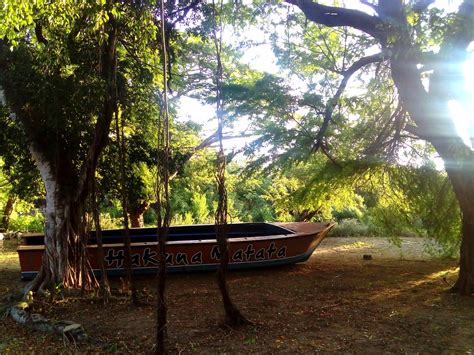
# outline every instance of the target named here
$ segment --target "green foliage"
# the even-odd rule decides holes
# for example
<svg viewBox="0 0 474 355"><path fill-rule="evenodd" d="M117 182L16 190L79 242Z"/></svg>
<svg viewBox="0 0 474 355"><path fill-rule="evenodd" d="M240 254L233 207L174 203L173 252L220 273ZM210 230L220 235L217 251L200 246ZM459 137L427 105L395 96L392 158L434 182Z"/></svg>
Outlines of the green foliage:
<svg viewBox="0 0 474 355"><path fill-rule="evenodd" d="M39 214L33 215L16 215L14 214L11 218L9 226L9 231L33 232L37 232L41 233L44 229L44 219L41 214L37 213Z"/></svg>
<svg viewBox="0 0 474 355"><path fill-rule="evenodd" d="M121 216L116 216L116 214L104 213L103 211L100 215L100 222L101 228L105 230L108 229L118 229L122 228L123 224L123 220L122 220Z"/></svg>
<svg viewBox="0 0 474 355"><path fill-rule="evenodd" d="M9 189L22 199L32 202L41 197L43 193L43 189L38 171L33 163L26 145L17 143L27 141L26 136L20 125L9 117L9 113L5 106L0 105L0 166L2 178L8 181Z"/></svg>
<svg viewBox="0 0 474 355"><path fill-rule="evenodd" d="M461 229L461 216L458 204L447 176L429 166L416 167L392 167L385 170L382 183L383 189L379 195L377 205L370 209L370 215L373 223L379 226L389 235L399 235L414 234L431 238L443 249L446 254L450 254L459 248Z"/></svg>
<svg viewBox="0 0 474 355"><path fill-rule="evenodd" d="M332 213L333 216L335 220L339 222L345 220L351 219L355 220L359 220L363 217L363 212L358 208L354 206L350 206L352 207L345 207L341 210L334 209Z"/></svg>
<svg viewBox="0 0 474 355"><path fill-rule="evenodd" d="M236 164L229 166L229 175L233 183L229 192L229 197L232 202L233 212L230 216L235 220L246 222L252 222L275 221L275 211L272 205L272 195L271 188L273 180L272 178L263 174L257 173L251 175L242 173L241 169Z"/></svg>
<svg viewBox="0 0 474 355"><path fill-rule="evenodd" d="M35 208L33 204L23 201L18 201L15 205L14 211L11 216L9 227L8 229L11 231L30 232L42 232L44 227L44 217L39 209Z"/></svg>
<svg viewBox="0 0 474 355"><path fill-rule="evenodd" d="M209 211L207 205L207 199L205 194L197 192L193 192L191 199L191 208L193 220L192 218L193 223L201 224L209 222L208 215L209 217ZM189 213L186 213L184 221L189 221Z"/></svg>
<svg viewBox="0 0 474 355"><path fill-rule="evenodd" d="M8 178L5 175L3 171L3 167L4 165L3 160L0 156L0 211L3 211L3 204L6 203L9 194L11 189L11 185Z"/></svg>
<svg viewBox="0 0 474 355"><path fill-rule="evenodd" d="M149 208L145 211L144 216L144 222L145 226L157 226L157 216L154 208Z"/></svg>
<svg viewBox="0 0 474 355"><path fill-rule="evenodd" d="M356 219L349 218L343 220L336 225L330 232L330 236L339 237L362 237L377 236L381 237L385 236L372 224L363 223Z"/></svg>

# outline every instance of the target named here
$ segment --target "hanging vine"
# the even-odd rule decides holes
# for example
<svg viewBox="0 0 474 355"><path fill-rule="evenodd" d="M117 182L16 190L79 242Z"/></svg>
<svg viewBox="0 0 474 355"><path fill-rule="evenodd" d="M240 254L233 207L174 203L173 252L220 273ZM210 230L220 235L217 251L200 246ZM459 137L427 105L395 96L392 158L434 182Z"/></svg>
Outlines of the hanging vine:
<svg viewBox="0 0 474 355"><path fill-rule="evenodd" d="M135 284L132 273L131 242L130 235L128 211L128 205L126 179L126 153L124 129L124 121L119 112L118 106L116 100L114 110L115 122L116 138L119 154L120 183L121 197L123 216L123 221L124 229L123 233L124 239L124 249L125 253L124 263L126 279L131 293L131 300L133 304L138 305L139 301ZM115 93L115 94L117 98L117 93Z"/></svg>
<svg viewBox="0 0 474 355"><path fill-rule="evenodd" d="M161 50L163 78L163 88L160 117L158 124L158 151L157 196L157 230L158 244L159 266L157 290L157 316L156 343L155 354L162 354L166 353L167 308L165 290L166 292L166 242L168 235L171 218L171 214L169 190L169 171L170 149L169 111L168 106L168 50L167 46L169 42L166 37L165 22L166 21L164 0L162 0L160 5L160 28Z"/></svg>
<svg viewBox="0 0 474 355"><path fill-rule="evenodd" d="M250 323L240 312L231 300L227 285L226 278L229 260L228 237L227 238L228 231L227 216L228 212L226 182L225 176L226 166L226 159L223 144L223 130L224 122L223 99L222 89L223 69L221 54L222 52L222 35L223 31L222 18L223 1L219 0L218 9L214 0L212 4L212 16L213 22L212 35L215 47L216 63L217 65L215 74L216 100L216 111L218 126L217 133L219 144L219 150L217 156L217 165L216 178L218 194L218 205L215 218L215 223L217 242L221 255L220 266L217 273L217 282L220 290L225 312L225 323L229 326L238 326Z"/></svg>
<svg viewBox="0 0 474 355"><path fill-rule="evenodd" d="M91 195L90 199L91 203L91 209L93 217L97 247L97 258L99 265L100 272L99 287L99 296L103 298L105 304L107 303L111 295L110 287L104 261L104 254L103 247L102 232L100 224L100 215L97 200L97 178L95 177L91 182Z"/></svg>

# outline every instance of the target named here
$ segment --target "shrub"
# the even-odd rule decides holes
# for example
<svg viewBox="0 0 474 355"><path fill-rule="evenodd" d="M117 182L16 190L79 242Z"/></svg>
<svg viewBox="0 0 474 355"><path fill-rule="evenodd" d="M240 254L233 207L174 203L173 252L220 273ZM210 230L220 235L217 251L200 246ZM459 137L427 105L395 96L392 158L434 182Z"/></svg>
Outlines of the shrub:
<svg viewBox="0 0 474 355"><path fill-rule="evenodd" d="M119 229L123 227L123 223L122 218L116 218L111 215L108 213L101 213L100 216L100 224L102 229Z"/></svg>
<svg viewBox="0 0 474 355"><path fill-rule="evenodd" d="M359 209L350 207L349 208L345 208L339 211L335 210L333 210L332 214L333 218L337 221L340 221L348 219L353 219L358 220L362 217L362 213Z"/></svg>
<svg viewBox="0 0 474 355"><path fill-rule="evenodd" d="M40 213L35 213L33 214L16 214L12 215L8 229L11 231L30 232L44 232L44 216Z"/></svg>
<svg viewBox="0 0 474 355"><path fill-rule="evenodd" d="M156 226L157 224L157 216L156 212L154 208L150 207L145 212L143 217L144 219L144 225L147 226Z"/></svg>
<svg viewBox="0 0 474 355"><path fill-rule="evenodd" d="M355 219L344 219L333 228L330 235L336 237L347 237L370 236L379 236L379 231L373 225L367 224L362 223Z"/></svg>

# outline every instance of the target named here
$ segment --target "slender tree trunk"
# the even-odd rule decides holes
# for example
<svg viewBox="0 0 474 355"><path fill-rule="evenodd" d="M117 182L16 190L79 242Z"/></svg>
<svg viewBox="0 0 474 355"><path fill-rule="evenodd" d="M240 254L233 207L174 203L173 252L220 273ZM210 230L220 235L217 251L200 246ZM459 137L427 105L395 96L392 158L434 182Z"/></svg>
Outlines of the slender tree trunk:
<svg viewBox="0 0 474 355"><path fill-rule="evenodd" d="M104 261L104 256L102 234L100 223L100 215L97 203L97 184L95 179L93 179L92 183L91 196L91 204L96 234L97 246L97 255L100 271L101 272L99 284L99 292L105 303L107 303L111 295L110 287Z"/></svg>
<svg viewBox="0 0 474 355"><path fill-rule="evenodd" d="M166 299L166 242L169 230L169 226L158 227L158 241L159 265L157 295L157 331L156 335L157 343L155 351L156 354L165 354L167 347L166 343L167 333L167 311L168 311Z"/></svg>
<svg viewBox="0 0 474 355"><path fill-rule="evenodd" d="M252 323L244 317L232 301L230 295L227 285L227 273L229 261L228 234L229 227L227 223L227 193L225 183L225 157L221 140L221 148L218 154L217 183L218 195L219 197L215 220L216 237L220 253L221 253L220 264L217 274L217 282L221 295L225 312L225 324L231 327L235 327Z"/></svg>
<svg viewBox="0 0 474 355"><path fill-rule="evenodd" d="M122 207L124 211L123 215L124 217L124 229L123 233L124 241L125 259L124 262L126 278L130 289L131 295L131 299L133 304L139 304L138 296L132 271L131 245L130 231L129 228L128 214L126 211L126 202L125 205L123 200L122 202Z"/></svg>
<svg viewBox="0 0 474 355"><path fill-rule="evenodd" d="M225 312L225 321L226 325L233 327L250 323L240 312L232 301L227 286L226 278L229 261L228 240L227 233L228 231L227 218L228 211L226 181L225 177L226 173L226 158L223 145L223 137L224 115L223 106L224 102L222 92L223 66L221 58L222 48L222 13L223 3L221 0L219 10L213 2L213 22L214 20L213 35L217 66L215 74L216 90L216 114L218 123L217 136L219 144L219 151L217 155L217 167L216 178L218 194L218 204L215 219L216 237L221 255L220 264L217 274L217 281L221 294Z"/></svg>
<svg viewBox="0 0 474 355"><path fill-rule="evenodd" d="M3 231L7 231L9 226L10 218L13 211L16 200L16 196L11 193L10 193L8 197L8 199L3 212L3 215L0 227L0 232Z"/></svg>
<svg viewBox="0 0 474 355"><path fill-rule="evenodd" d="M217 272L217 282L221 295L225 312L225 324L231 327L235 327L252 323L244 317L232 301L230 295L227 285L227 273L229 261L229 255L227 233L227 225L217 225L216 228L217 238L219 249L221 255L220 266Z"/></svg>
<svg viewBox="0 0 474 355"><path fill-rule="evenodd" d="M131 299L133 304L139 304L135 283L133 277L132 269L131 246L131 242L129 226L129 219L127 195L126 176L125 171L126 167L126 156L124 136L124 125L123 118L120 125L119 120L118 107L115 110L115 120L116 126L117 142L119 153L119 164L120 184L122 208L123 211L124 227L123 233L125 257L124 263L126 279L131 292Z"/></svg>
<svg viewBox="0 0 474 355"><path fill-rule="evenodd" d="M130 217L130 224L131 228L140 228L144 227L144 223L143 214L138 213L135 211L130 211L129 215Z"/></svg>
<svg viewBox="0 0 474 355"><path fill-rule="evenodd" d="M161 55L163 75L163 105L161 109L161 114L162 122L158 121L157 163L160 163L161 147L163 148L163 162L162 166L158 165L157 186L157 231L159 259L159 267L157 288L156 327L156 343L155 354L161 355L167 353L167 311L168 313L166 294L166 241L168 236L171 219L171 210L169 190L170 170L169 162L170 158L170 140L168 94L168 46L169 44L165 30L166 26L165 1L162 0L160 4L160 17L161 21L159 31L161 42ZM162 209L164 213L162 217Z"/></svg>

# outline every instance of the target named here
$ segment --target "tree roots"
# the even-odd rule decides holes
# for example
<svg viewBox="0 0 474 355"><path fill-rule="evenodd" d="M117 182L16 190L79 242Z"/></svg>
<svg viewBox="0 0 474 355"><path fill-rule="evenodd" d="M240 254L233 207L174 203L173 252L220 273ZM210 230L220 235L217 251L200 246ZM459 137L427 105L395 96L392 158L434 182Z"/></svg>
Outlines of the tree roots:
<svg viewBox="0 0 474 355"><path fill-rule="evenodd" d="M21 325L34 330L61 335L65 343L66 342L75 344L87 341L89 338L83 327L79 324L71 321L64 321L66 320L56 321L50 320L37 313L31 313L30 310L31 301L19 301L7 308L6 315L11 317L16 322Z"/></svg>

